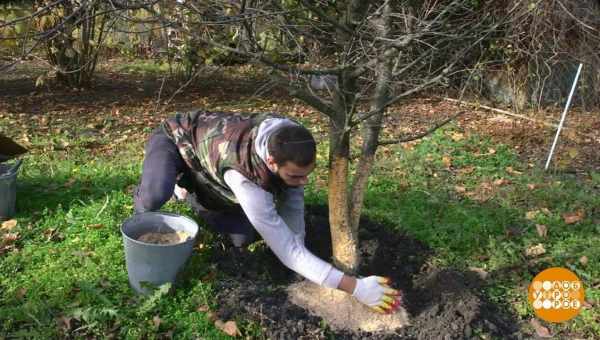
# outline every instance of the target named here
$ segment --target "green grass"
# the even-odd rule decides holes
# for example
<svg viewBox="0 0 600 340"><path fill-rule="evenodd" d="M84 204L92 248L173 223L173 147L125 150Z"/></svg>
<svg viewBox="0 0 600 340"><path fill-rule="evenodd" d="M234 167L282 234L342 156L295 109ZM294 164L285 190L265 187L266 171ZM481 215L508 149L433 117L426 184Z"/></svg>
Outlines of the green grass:
<svg viewBox="0 0 600 340"><path fill-rule="evenodd" d="M1 278L0 333L10 337L43 339L64 337L56 320L70 320L69 334L78 337L115 335L119 338L154 338L171 330L187 339L201 336L224 338L207 319L205 314L195 310L202 305L213 305L211 284L199 281L209 269L205 254L195 253L185 273L187 278L173 294L149 298L139 297L132 293L128 283L119 228L122 221L132 214L130 189L137 181L140 171L141 157L126 152L111 158L90 157L84 150L75 147L66 152L28 156L19 178L17 214L18 225L12 232L19 232L18 251L13 251L0 258ZM190 214L181 206L169 205L166 209ZM153 320L158 316L161 321L157 328Z"/></svg>
<svg viewBox="0 0 600 340"><path fill-rule="evenodd" d="M142 157L141 142L125 144L113 154L98 154L85 149L86 139L71 139L66 150L43 151L48 145L59 144L67 137L60 135L32 137L33 151L28 157L19 177L17 227L12 231L20 233L16 249L0 256L0 337L45 339L66 337L64 328L74 337L158 338L171 331L178 338L226 338L197 307L205 305L214 307L217 302L211 283L200 280L211 268L209 251L195 252L174 293L143 297L135 296L128 284L119 226L132 213L131 188L139 179ZM425 243L434 250L433 264L464 269L471 267L482 268L492 274L485 289L487 295L527 321L533 314L526 301L526 288L536 270L554 266L569 267L583 280L588 298L599 303L600 291L590 287L600 279L600 228L598 220L600 174L592 173L582 178L544 172L521 163L509 146L495 145L487 138L472 136L456 141L449 137L456 128L452 127L427 138L412 149L395 146L383 151L388 153L378 161L365 201L365 214L372 219L383 222L391 228L407 232ZM554 331L575 332L586 337L600 333L599 311L583 310L579 317L564 324L552 326ZM318 170L307 190L307 202L318 203L326 202L326 191L315 178L322 177L326 166L326 146L321 144ZM467 193L478 190L483 182L492 182L501 178L510 180L509 184L494 186L494 193L483 201L456 191L455 186L464 187ZM579 209L586 211L586 217L578 224L566 225L561 215ZM539 243L544 245L546 252L536 263L524 255L525 249ZM259 336L259 326L239 320L244 335ZM189 214L187 207L170 203L164 209ZM537 235L535 224L545 224L548 230L548 238ZM528 211L547 209L532 220L525 218ZM520 235L506 235L508 229L520 229ZM445 167L443 156L450 157L452 168ZM579 258L585 255L589 260L587 265L580 264ZM539 187L531 191L527 184L535 184ZM64 320L70 320L70 327L64 326ZM472 168L468 173L459 170Z"/></svg>
<svg viewBox="0 0 600 340"><path fill-rule="evenodd" d="M466 270L470 267L482 268L492 275L485 290L489 297L524 319L533 318L533 310L528 306L526 298L528 285L535 274L544 269L556 266L567 268L576 273L586 288L586 297L597 304L600 296L600 289L590 287L599 283L600 273L600 242L598 173L590 173L582 177L543 172L538 165L530 166L519 161L517 156L507 145L493 145L490 139L477 136L454 142L449 136L455 127L437 133L408 151L399 146L391 149L396 157L385 157L372 178L365 204L366 214L400 230L405 231L432 247L436 254L431 261L440 266L452 266ZM575 332L589 336L600 333L600 311L587 309L571 321L553 326L554 331ZM467 193L477 189L482 182L491 182L495 192L486 200L478 200L455 191L457 186L465 187ZM580 209L586 212L585 218L577 224L566 224L562 216ZM526 248L542 243L547 252L538 258L525 257ZM536 232L536 224L544 224L549 232L546 239ZM532 220L527 219L527 212L546 209ZM448 169L442 159L445 155L451 158L452 168ZM494 185L493 181L499 179L510 180L508 184ZM582 264L579 260L583 255L588 258L587 264ZM468 174L460 173L464 168L473 169ZM537 185L532 191L529 184Z"/></svg>

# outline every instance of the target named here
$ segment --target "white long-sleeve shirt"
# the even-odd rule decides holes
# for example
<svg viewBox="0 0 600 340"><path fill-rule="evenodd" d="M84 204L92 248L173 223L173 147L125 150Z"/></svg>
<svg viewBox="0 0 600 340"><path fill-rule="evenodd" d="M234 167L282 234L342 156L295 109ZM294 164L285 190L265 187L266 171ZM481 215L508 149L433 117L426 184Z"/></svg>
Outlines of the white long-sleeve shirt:
<svg viewBox="0 0 600 340"><path fill-rule="evenodd" d="M304 245L305 232L304 209L304 187L286 189L284 196L276 203L273 195L251 181L235 170L227 170L224 175L225 182L235 195L238 201L251 223L267 244L283 264L314 283L332 288L337 288L344 274L330 264L311 253ZM256 140L256 151L265 163L268 156L267 143L271 133L281 126L295 123L286 119L273 118L264 121L259 127Z"/></svg>

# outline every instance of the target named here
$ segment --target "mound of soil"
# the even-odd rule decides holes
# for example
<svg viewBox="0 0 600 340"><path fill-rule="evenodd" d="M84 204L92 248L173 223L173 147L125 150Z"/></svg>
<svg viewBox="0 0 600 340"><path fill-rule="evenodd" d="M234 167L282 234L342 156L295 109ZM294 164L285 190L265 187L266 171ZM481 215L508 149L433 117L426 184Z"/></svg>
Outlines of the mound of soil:
<svg viewBox="0 0 600 340"><path fill-rule="evenodd" d="M226 278L216 281L219 307L216 313L221 320L251 321L259 325L268 339L324 339L332 336L336 339L394 339L398 338L417 339L480 339L479 334L483 333L504 338L521 338L514 318L487 300L478 293L483 283L476 273L444 269L432 268L425 263L432 252L426 245L402 233L389 231L383 226L364 220L361 223L360 247L363 257L363 263L359 274L366 275L376 274L392 278L394 287L403 291L405 305L410 317L410 325L387 333L372 333L361 331L341 331L330 328L318 317L312 315L306 310L297 306L288 299L287 287L303 279L284 267L265 246L250 253L215 253L215 260L220 270ZM326 207L307 207L307 247L323 259L329 259L331 255L329 231Z"/></svg>

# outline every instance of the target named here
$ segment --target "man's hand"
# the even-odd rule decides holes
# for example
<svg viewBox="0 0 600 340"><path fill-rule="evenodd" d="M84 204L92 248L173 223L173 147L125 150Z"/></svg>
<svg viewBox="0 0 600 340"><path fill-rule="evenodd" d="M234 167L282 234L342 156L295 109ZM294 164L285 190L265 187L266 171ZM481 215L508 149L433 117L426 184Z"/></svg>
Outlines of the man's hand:
<svg viewBox="0 0 600 340"><path fill-rule="evenodd" d="M388 278L377 276L370 276L356 280L356 286L352 294L357 300L366 305L375 311L381 313L392 313L397 310L402 303L401 292L390 287L391 280Z"/></svg>

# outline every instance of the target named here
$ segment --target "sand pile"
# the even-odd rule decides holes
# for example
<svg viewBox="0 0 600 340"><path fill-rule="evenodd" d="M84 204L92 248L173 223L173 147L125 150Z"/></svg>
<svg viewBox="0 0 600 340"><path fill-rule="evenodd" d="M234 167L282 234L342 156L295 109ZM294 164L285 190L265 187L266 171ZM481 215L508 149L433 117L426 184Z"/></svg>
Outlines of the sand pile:
<svg viewBox="0 0 600 340"><path fill-rule="evenodd" d="M312 314L317 316L323 318L330 327L335 330L379 332L392 332L409 324L408 316L405 310L401 306L394 314L382 314L374 312L367 307L352 298L346 293L338 290L321 287L308 281L301 281L290 286L287 290L290 301L295 304L307 310Z"/></svg>
<svg viewBox="0 0 600 340"><path fill-rule="evenodd" d="M176 232L162 233L156 232L152 232L146 233L140 236L137 240L146 243L167 245L172 244L176 244L184 242L190 237L190 234L184 231L178 231Z"/></svg>

